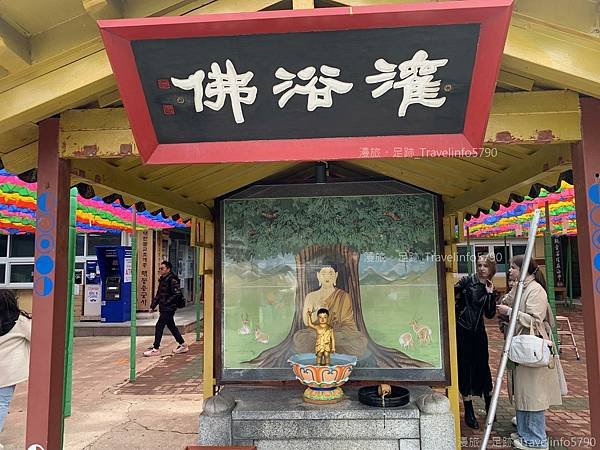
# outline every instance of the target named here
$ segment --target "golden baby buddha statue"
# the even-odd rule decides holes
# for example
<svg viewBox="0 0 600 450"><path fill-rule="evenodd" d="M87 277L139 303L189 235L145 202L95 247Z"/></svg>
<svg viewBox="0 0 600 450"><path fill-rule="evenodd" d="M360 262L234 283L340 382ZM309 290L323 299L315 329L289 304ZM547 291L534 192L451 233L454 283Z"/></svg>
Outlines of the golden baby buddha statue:
<svg viewBox="0 0 600 450"><path fill-rule="evenodd" d="M320 308L317 312L317 319L318 321L316 325L312 322L312 311L307 309L307 325L311 328L315 330L317 337L315 345L316 365L330 365L330 354L336 352L335 347L335 338L333 328L332 326L328 324L329 312L326 308Z"/></svg>

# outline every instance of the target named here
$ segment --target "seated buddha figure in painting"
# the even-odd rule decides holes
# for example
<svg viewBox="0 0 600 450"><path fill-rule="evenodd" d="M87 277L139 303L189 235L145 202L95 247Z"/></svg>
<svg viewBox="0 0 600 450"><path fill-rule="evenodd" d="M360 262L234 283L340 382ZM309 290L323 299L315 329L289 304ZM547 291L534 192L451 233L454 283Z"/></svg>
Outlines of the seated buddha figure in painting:
<svg viewBox="0 0 600 450"><path fill-rule="evenodd" d="M293 344L295 353L309 353L313 351L317 337L317 333L313 324L319 323L319 312L323 309L327 310L326 321L335 334L335 347L339 353L354 355L358 357L364 354L368 343L367 337L359 331L355 319L351 299L347 291L335 287L338 275L334 264L324 263L316 273L320 288L307 294L304 301L303 310L308 312L302 317L306 328L296 331L293 336Z"/></svg>

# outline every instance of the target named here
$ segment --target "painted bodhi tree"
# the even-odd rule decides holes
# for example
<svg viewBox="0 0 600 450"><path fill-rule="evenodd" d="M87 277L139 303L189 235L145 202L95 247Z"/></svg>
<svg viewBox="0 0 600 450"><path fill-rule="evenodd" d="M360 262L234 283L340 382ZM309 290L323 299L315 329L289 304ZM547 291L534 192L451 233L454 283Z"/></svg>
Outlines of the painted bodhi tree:
<svg viewBox="0 0 600 450"><path fill-rule="evenodd" d="M386 368L408 368L431 367L428 363L415 359L396 349L377 344L370 336L363 316L359 278L359 265L361 254L374 252L398 258L402 254L425 258L435 252L434 196L427 194L408 194L340 197L333 196L293 198L226 200L224 206L225 261L236 263L270 258L292 253L295 257L297 284L295 295L295 310L288 335L283 341L247 362L257 367L286 367L288 358L294 353L300 351L306 334L312 332L305 323L307 295L320 289L317 273L325 266L332 266L338 274L335 280L336 294L330 298L338 304L332 318L339 353L344 353L344 338L348 341L346 347L369 367Z"/></svg>

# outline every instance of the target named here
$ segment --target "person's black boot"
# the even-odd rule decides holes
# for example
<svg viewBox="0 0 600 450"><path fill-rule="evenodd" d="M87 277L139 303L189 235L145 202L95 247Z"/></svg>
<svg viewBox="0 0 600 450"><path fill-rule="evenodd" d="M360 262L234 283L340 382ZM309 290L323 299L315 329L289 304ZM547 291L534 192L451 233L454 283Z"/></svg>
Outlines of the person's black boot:
<svg viewBox="0 0 600 450"><path fill-rule="evenodd" d="M474 412L473 405L472 401L464 401L463 403L464 405L465 415L464 419L467 426L473 429L479 429L479 425Z"/></svg>
<svg viewBox="0 0 600 450"><path fill-rule="evenodd" d="M489 413L489 410L491 402L491 395L487 394L489 395L484 395L485 407L486 413L490 414ZM494 416L494 418L493 422L496 422L497 420L496 416Z"/></svg>

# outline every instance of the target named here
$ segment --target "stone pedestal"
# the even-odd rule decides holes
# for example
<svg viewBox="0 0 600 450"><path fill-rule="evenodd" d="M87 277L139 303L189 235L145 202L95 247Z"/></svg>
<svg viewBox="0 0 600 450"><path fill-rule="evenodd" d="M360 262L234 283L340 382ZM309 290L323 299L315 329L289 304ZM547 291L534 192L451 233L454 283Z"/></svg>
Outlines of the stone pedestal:
<svg viewBox="0 0 600 450"><path fill-rule="evenodd" d="M256 445L258 450L357 450L361 449L396 450L451 450L455 448L454 420L450 411L448 399L442 395L432 393L429 388L411 388L411 403L401 408L379 408L366 406L358 402L357 388L344 386L347 399L332 405L315 406L302 401L303 388L293 389L224 387L218 396L208 399L200 416L199 443L203 445Z"/></svg>

